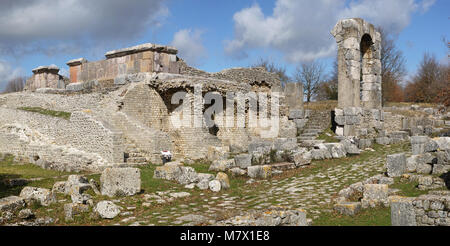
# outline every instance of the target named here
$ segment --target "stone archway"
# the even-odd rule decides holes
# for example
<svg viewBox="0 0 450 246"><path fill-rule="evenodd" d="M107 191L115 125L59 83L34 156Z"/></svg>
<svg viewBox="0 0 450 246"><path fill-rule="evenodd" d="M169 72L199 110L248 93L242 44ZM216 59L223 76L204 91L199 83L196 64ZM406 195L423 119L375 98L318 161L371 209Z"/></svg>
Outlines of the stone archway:
<svg viewBox="0 0 450 246"><path fill-rule="evenodd" d="M381 109L381 63L380 59L381 45L381 38L380 33L376 31L373 25L359 18L340 20L333 29L331 33L335 38L338 45L338 108L355 107L360 107L368 109Z"/></svg>

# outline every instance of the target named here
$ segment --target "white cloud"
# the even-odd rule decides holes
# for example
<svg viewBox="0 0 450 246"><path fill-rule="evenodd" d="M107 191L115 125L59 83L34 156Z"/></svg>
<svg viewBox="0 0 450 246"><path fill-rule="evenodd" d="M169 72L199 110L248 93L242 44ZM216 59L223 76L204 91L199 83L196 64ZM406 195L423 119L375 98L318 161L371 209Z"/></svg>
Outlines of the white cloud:
<svg viewBox="0 0 450 246"><path fill-rule="evenodd" d="M344 18L361 17L376 25L398 33L409 24L411 15L418 10L426 11L435 1L427 0L417 3L413 0L355 0L347 4L345 0L277 0L272 14L266 16L257 4L241 10L233 16L234 24L234 39L225 41L225 53L237 59L248 57L246 50L254 48L271 48L281 52L287 61L293 63L331 56L335 54L336 50L335 42L331 35L330 31L339 19Z"/></svg>
<svg viewBox="0 0 450 246"><path fill-rule="evenodd" d="M207 57L207 51L203 45L201 36L203 32L199 30L183 29L175 33L173 40L171 45L176 47L179 51L179 56L186 61L189 65L199 65L203 63L202 60L205 60Z"/></svg>
<svg viewBox="0 0 450 246"><path fill-rule="evenodd" d="M10 80L19 76L23 75L23 70L20 68L13 68L8 62L0 60L0 91L2 91L6 85Z"/></svg>
<svg viewBox="0 0 450 246"><path fill-rule="evenodd" d="M1 0L0 5L0 53L21 54L31 52L41 52L45 54L50 54L61 51L69 52L77 49L77 47L90 48L95 45L103 45L107 43L132 40L152 27L157 26L159 20L166 15L168 11L164 4L165 0L129 0L125 1L121 0L30 0Z"/></svg>

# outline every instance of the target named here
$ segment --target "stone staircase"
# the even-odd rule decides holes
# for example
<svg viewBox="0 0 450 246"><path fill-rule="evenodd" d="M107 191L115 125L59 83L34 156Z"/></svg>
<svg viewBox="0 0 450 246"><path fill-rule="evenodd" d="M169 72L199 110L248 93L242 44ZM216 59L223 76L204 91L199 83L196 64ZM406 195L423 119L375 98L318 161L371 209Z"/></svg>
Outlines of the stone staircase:
<svg viewBox="0 0 450 246"><path fill-rule="evenodd" d="M148 161L144 154L142 150L139 149L136 145L136 144L129 140L127 140L125 146L125 156L124 160L126 164L133 165L144 165L148 164Z"/></svg>
<svg viewBox="0 0 450 246"><path fill-rule="evenodd" d="M313 146L318 143L322 143L324 141L316 139L322 131L328 128L331 124L331 111L310 111L308 121L303 129L301 133L297 138L298 142L304 147L309 147Z"/></svg>

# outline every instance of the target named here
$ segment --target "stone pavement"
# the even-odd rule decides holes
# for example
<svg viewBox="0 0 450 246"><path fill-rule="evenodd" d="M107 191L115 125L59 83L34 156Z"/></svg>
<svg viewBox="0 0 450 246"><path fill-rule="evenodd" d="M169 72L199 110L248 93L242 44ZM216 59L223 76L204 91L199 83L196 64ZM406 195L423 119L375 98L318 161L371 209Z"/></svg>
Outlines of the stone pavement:
<svg viewBox="0 0 450 246"><path fill-rule="evenodd" d="M338 161L328 167L298 174L288 178L256 181L260 184L255 188L244 185L240 186L238 191L231 190L217 194L205 192L199 194L201 198L195 202L176 205L161 212L155 212L140 218L133 217L124 219L119 225L168 225L184 225L192 223L214 224L218 218L224 214L232 215L252 209L264 209L274 206L282 206L290 209L299 208L306 210L308 218L315 219L322 213L332 211L331 201L333 197L340 190L353 183L358 182L385 171L384 164L386 160L386 155L406 151L401 145L391 146L385 146L384 153L371 156L367 158L354 158L347 161ZM314 161L312 165L322 165ZM150 219L154 223L149 223Z"/></svg>

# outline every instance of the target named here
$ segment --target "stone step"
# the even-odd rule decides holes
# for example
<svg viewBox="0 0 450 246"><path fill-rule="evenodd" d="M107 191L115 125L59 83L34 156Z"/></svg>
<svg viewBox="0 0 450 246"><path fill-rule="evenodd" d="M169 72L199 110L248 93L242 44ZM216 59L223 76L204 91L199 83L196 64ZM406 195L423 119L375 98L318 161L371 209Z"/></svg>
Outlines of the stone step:
<svg viewBox="0 0 450 246"><path fill-rule="evenodd" d="M326 141L324 140L304 140L306 141L302 141L300 144L300 147L313 147L317 144L323 143Z"/></svg>
<svg viewBox="0 0 450 246"><path fill-rule="evenodd" d="M317 133L307 132L306 133L304 132L299 136L308 137L316 137L319 135Z"/></svg>
<svg viewBox="0 0 450 246"><path fill-rule="evenodd" d="M303 133L312 133L316 134L321 132L323 130L317 129L305 129L304 128Z"/></svg>
<svg viewBox="0 0 450 246"><path fill-rule="evenodd" d="M129 163L135 163L133 164L140 163L146 163L147 161L145 157L130 157L126 159L126 162Z"/></svg>
<svg viewBox="0 0 450 246"><path fill-rule="evenodd" d="M298 137L297 138L298 142L301 142L311 140L315 140L316 138L317 137L309 136L300 136Z"/></svg>
<svg viewBox="0 0 450 246"><path fill-rule="evenodd" d="M127 152L129 157L131 158L132 157L144 157L145 159L145 155L143 153L139 152L129 151L131 152Z"/></svg>

